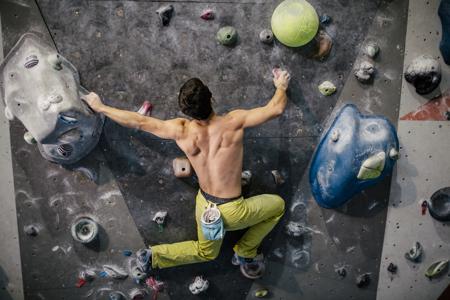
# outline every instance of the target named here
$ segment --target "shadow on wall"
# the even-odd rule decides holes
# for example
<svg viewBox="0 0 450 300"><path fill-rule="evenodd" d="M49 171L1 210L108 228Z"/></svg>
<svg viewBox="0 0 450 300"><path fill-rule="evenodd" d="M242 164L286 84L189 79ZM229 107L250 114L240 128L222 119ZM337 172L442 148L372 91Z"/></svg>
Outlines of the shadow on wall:
<svg viewBox="0 0 450 300"><path fill-rule="evenodd" d="M14 299L12 297L7 290L7 285L8 287L9 280L2 266L0 264L0 299L5 300L10 300Z"/></svg>

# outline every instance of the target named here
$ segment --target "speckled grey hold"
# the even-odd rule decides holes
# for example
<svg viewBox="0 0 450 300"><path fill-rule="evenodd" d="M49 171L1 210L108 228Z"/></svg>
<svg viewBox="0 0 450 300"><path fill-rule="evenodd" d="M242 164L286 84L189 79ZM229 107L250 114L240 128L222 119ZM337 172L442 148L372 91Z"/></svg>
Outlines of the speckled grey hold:
<svg viewBox="0 0 450 300"><path fill-rule="evenodd" d="M355 69L354 74L358 81L362 83L366 83L370 82L372 78L375 71L373 64L368 61L362 61L359 65L357 69Z"/></svg>
<svg viewBox="0 0 450 300"><path fill-rule="evenodd" d="M259 37L260 41L265 44L272 44L274 39L273 32L269 29L265 29L260 32Z"/></svg>
<svg viewBox="0 0 450 300"><path fill-rule="evenodd" d="M421 95L427 94L431 92L436 88L437 88L441 81L441 70L439 62L431 56L427 55L422 55L412 60L412 61L408 66L404 75L407 82L411 83L415 88L416 92Z"/></svg>
<svg viewBox="0 0 450 300"><path fill-rule="evenodd" d="M366 44L365 53L366 55L371 58L375 58L378 54L380 50L380 49L377 43L373 42Z"/></svg>

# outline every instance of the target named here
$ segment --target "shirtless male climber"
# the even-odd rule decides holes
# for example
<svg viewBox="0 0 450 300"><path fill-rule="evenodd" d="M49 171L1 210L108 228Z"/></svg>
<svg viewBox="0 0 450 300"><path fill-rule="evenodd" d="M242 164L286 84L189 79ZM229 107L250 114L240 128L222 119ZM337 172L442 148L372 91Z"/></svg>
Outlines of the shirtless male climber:
<svg viewBox="0 0 450 300"><path fill-rule="evenodd" d="M287 72L276 68L273 80L276 90L271 100L264 106L248 110L238 109L221 116L215 114L211 104L212 94L206 85L196 78L189 79L181 88L179 94L179 106L182 112L193 119L180 118L165 120L144 116L139 113L121 110L105 105L97 94L91 93L82 98L95 112L101 113L123 126L139 129L153 134L161 138L174 140L188 158L199 180L200 189L196 197L196 207L195 211L197 224L198 240L152 246L148 249L142 249L137 252L137 265L140 271L147 273L153 269L170 267L213 260L218 256L223 239L215 240L207 240L203 233L200 219L203 212L210 203L215 203L220 211L226 231L238 230L249 228L233 248L235 253L232 260L233 265L240 265L240 270L245 277L253 279L262 277L265 267L261 255L257 255L257 250L265 236L271 231L284 214L284 201L279 195L264 194L245 199L241 195L241 178L243 159L243 145L244 129L257 126L279 116L284 112L287 101L286 91L291 77Z"/></svg>

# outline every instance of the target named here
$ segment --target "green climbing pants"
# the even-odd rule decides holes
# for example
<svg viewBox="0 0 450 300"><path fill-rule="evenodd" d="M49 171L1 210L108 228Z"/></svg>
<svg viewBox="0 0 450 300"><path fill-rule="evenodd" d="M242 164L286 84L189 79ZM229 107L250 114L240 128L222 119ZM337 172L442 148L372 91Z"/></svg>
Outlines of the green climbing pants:
<svg viewBox="0 0 450 300"><path fill-rule="evenodd" d="M234 251L240 256L246 258L254 258L257 254L257 250L263 239L274 227L284 214L284 200L277 195L267 194L263 194L245 199L241 197L237 199L218 206L222 216L225 228L228 231L240 230L245 228L250 227L234 247ZM212 260L216 258L220 251L222 240L211 241L204 238L202 231L200 218L208 203L200 191L196 197L196 214L198 241L186 241L177 243L151 246L152 254L152 268L167 268L187 264L203 262Z"/></svg>

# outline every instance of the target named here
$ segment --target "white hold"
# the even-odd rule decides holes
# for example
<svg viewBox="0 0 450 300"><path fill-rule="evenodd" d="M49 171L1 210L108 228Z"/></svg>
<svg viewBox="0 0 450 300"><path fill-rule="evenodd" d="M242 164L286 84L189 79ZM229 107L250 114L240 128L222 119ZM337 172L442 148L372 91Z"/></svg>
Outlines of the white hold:
<svg viewBox="0 0 450 300"><path fill-rule="evenodd" d="M360 63L359 67L355 70L354 74L355 76L360 82L365 83L369 81L372 77L375 71L373 64L368 61L364 61Z"/></svg>
<svg viewBox="0 0 450 300"><path fill-rule="evenodd" d="M366 45L365 53L368 57L373 58L375 58L378 54L380 50L380 49L377 43L373 42L370 43Z"/></svg>
<svg viewBox="0 0 450 300"><path fill-rule="evenodd" d="M286 226L285 228L286 232L287 235L295 237L298 237L304 234L309 231L303 224L296 222L290 221Z"/></svg>
<svg viewBox="0 0 450 300"><path fill-rule="evenodd" d="M192 294L196 295L207 290L209 287L209 281L205 279L201 276L196 276L193 283L189 285L189 290L190 290Z"/></svg>
<svg viewBox="0 0 450 300"><path fill-rule="evenodd" d="M25 141L29 144L36 144L36 140L34 138L31 134L31 133L27 131L28 132L25 132L23 137Z"/></svg>
<svg viewBox="0 0 450 300"><path fill-rule="evenodd" d="M361 180L365 180L372 179L379 177L384 169L386 156L385 151L384 153L383 151L373 155L365 160L362 165L358 173L357 178Z"/></svg>
<svg viewBox="0 0 450 300"><path fill-rule="evenodd" d="M398 160L399 158L399 153L395 148L391 148L389 152L389 157L394 160Z"/></svg>
<svg viewBox="0 0 450 300"><path fill-rule="evenodd" d="M10 121L14 120L14 116L9 108L6 105L4 112L6 119L8 119Z"/></svg>
<svg viewBox="0 0 450 300"><path fill-rule="evenodd" d="M159 225L163 225L167 216L167 211L159 211L154 215L153 220L155 222Z"/></svg>
<svg viewBox="0 0 450 300"><path fill-rule="evenodd" d="M252 174L250 170L244 170L241 174L241 185L244 186L248 185L250 183L252 176Z"/></svg>
<svg viewBox="0 0 450 300"><path fill-rule="evenodd" d="M331 139L333 142L337 142L339 139L340 135L340 131L338 130L334 130L331 135Z"/></svg>

